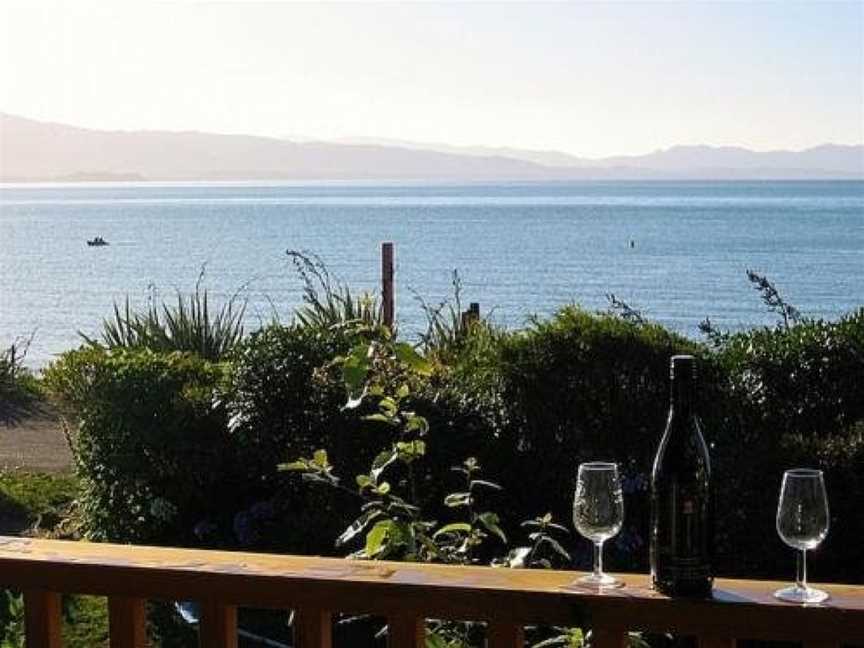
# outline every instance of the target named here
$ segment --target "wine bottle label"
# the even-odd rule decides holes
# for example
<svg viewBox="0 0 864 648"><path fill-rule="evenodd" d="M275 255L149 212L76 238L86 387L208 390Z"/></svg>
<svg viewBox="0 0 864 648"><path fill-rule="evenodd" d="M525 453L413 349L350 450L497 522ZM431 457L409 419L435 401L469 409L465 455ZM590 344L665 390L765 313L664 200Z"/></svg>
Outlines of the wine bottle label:
<svg viewBox="0 0 864 648"><path fill-rule="evenodd" d="M661 563L658 567L658 575L661 579L682 582L697 582L706 580L711 578L712 574L711 565L707 563L701 558L678 558L670 556L664 556Z"/></svg>
<svg viewBox="0 0 864 648"><path fill-rule="evenodd" d="M678 584L673 587L710 582L712 576L708 503L706 494L697 487L672 482L668 488L660 489L655 505L656 525L654 530L652 558L655 581Z"/></svg>

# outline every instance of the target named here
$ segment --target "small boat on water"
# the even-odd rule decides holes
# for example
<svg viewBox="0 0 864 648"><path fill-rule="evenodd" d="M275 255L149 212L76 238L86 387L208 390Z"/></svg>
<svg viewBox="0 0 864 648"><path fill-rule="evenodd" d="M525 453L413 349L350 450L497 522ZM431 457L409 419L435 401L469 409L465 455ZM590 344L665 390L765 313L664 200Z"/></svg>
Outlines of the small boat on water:
<svg viewBox="0 0 864 648"><path fill-rule="evenodd" d="M110 244L104 239L100 235L91 240L87 240L87 245L92 247L93 246L106 246Z"/></svg>

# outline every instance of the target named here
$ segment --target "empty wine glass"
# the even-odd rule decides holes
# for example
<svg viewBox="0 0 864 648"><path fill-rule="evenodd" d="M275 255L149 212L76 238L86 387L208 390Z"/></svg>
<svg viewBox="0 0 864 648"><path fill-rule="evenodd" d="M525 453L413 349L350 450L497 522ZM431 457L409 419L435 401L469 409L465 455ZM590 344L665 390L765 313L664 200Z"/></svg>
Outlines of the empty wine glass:
<svg viewBox="0 0 864 648"><path fill-rule="evenodd" d="M811 469L795 469L784 472L777 513L776 525L779 536L788 546L799 551L798 557L796 582L793 586L781 589L774 593L775 597L782 600L801 603L817 603L825 600L830 596L825 592L807 586L806 555L807 550L816 548L827 535L829 527L828 503L822 471Z"/></svg>
<svg viewBox="0 0 864 648"><path fill-rule="evenodd" d="M616 587L624 584L602 571L602 548L604 542L618 533L623 525L623 498L617 463L591 462L581 464L579 468L573 508L574 526L580 534L594 543L594 562L593 573L576 580L579 584L600 587Z"/></svg>

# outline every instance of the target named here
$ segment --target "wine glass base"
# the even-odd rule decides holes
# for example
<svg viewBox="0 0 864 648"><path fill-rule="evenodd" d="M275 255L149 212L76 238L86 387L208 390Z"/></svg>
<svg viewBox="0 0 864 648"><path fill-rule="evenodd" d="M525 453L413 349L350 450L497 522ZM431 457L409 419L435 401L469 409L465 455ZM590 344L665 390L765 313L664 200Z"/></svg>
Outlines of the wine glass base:
<svg viewBox="0 0 864 648"><path fill-rule="evenodd" d="M812 588L805 588L794 585L774 592L774 597L780 600L797 603L819 603L829 599L829 594L824 591Z"/></svg>
<svg viewBox="0 0 864 648"><path fill-rule="evenodd" d="M591 588L603 589L623 587L624 583L610 575L605 573L597 575L592 573L581 577L574 581L574 585Z"/></svg>

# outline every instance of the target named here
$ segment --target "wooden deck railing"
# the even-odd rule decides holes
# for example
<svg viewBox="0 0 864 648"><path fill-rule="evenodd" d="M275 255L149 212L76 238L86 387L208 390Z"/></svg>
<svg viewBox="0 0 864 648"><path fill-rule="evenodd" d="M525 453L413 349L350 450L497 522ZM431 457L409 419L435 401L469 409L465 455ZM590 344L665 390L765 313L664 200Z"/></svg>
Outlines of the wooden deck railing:
<svg viewBox="0 0 864 648"><path fill-rule="evenodd" d="M237 646L237 606L295 609L295 645L304 648L323 648L331 645L331 619L334 612L370 613L388 618L391 648L416 648L423 645L425 618L476 620L487 622L487 645L491 648L523 647L523 625L535 624L576 625L593 630L593 648L621 648L630 629L698 636L703 647L729 648L737 638L795 640L820 648L846 643L864 643L864 586L825 584L832 597L825 603L806 607L776 601L771 594L781 583L717 579L713 600L670 599L651 590L646 575L623 575L625 588L599 593L567 587L577 575L573 572L395 563L24 539L0 537L0 585L25 591L27 647L54 648L60 647L60 592L108 596L111 648L138 648L146 645L144 600L193 600L201 602L200 645L204 648L223 648Z"/></svg>

